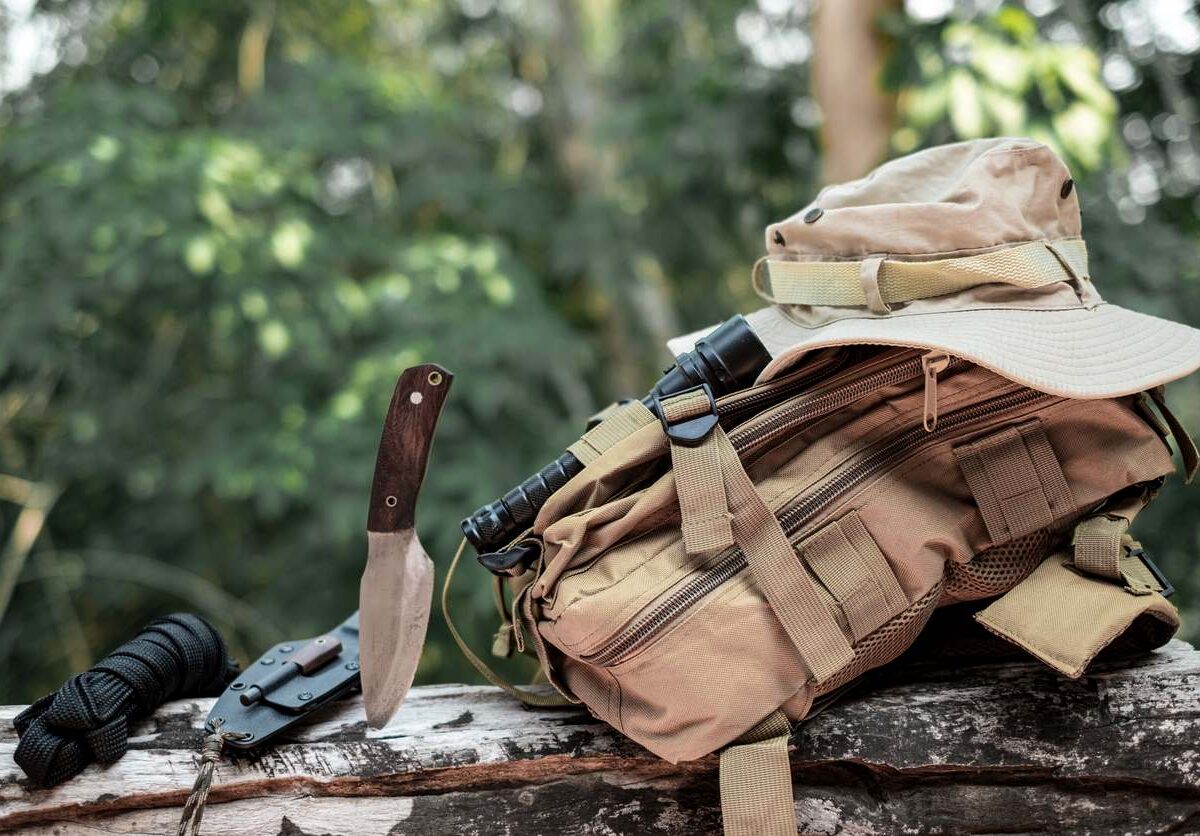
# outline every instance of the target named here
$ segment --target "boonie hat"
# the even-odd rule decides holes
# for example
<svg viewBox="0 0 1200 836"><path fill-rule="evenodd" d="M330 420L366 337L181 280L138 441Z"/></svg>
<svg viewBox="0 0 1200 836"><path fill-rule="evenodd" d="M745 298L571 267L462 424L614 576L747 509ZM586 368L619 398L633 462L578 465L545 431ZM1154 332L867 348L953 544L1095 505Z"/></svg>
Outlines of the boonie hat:
<svg viewBox="0 0 1200 836"><path fill-rule="evenodd" d="M1090 277L1076 189L1065 164L1049 147L1029 139L1001 138L943 145L888 162L861 180L825 187L809 207L766 229L767 255L754 266L755 289L772 305L746 317L774 359L761 375L765 380L813 349L851 344L872 344L926 348L964 358L1032 388L1071 398L1107 398L1143 391L1187 375L1200 365L1200 330L1104 302ZM670 341L673 352L688 351L704 331Z"/></svg>

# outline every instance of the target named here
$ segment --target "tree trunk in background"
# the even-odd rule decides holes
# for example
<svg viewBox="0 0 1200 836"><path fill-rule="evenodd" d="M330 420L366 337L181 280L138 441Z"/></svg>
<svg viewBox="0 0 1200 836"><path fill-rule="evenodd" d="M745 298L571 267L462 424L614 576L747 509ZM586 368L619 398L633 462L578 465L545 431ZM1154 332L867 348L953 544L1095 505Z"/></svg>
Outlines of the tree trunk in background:
<svg viewBox="0 0 1200 836"><path fill-rule="evenodd" d="M551 144L574 194L576 203L586 213L613 200L611 185L617 178L618 160L612 147L607 147L598 132L610 109L604 78L611 56L599 55L587 35L595 30L615 27L616 4L599 4L589 7L586 0L556 0L550 6L548 37L544 46L547 55L546 104ZM681 332L665 281L655 281L653 268L648 276L637 269L638 252L623 248L593 255L585 280L593 296L587 307L599 312L606 371L607 397L624 397L646 390L649 372L656 371L668 358L665 341ZM625 238L620 229L606 230L613 241Z"/></svg>
<svg viewBox="0 0 1200 836"><path fill-rule="evenodd" d="M814 49L812 72L812 91L822 113L823 175L824 182L840 182L862 176L886 157L895 117L895 95L880 90L879 77L889 46L875 24L880 15L901 5L900 0L822 0L815 9L812 26Z"/></svg>

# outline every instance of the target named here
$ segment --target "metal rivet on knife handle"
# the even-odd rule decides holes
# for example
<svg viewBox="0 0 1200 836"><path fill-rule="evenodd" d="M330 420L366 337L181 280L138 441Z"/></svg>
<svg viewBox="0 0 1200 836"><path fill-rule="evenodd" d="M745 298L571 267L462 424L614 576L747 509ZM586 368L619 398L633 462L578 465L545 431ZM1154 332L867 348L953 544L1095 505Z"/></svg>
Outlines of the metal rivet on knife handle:
<svg viewBox="0 0 1200 836"><path fill-rule="evenodd" d="M384 425L376 467L368 519L368 560L360 586L360 660L364 701L368 724L376 728L386 724L399 708L411 684L422 651L432 599L434 569L414 530L416 505L439 413L454 377L439 367L427 365L407 369L398 381Z"/></svg>

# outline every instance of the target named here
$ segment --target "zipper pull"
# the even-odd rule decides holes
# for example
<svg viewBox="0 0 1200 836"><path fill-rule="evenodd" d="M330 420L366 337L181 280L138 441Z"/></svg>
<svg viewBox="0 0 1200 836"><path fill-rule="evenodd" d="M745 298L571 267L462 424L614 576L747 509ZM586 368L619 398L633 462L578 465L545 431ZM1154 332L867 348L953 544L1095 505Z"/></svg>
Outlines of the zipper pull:
<svg viewBox="0 0 1200 836"><path fill-rule="evenodd" d="M936 428L938 420L938 412L937 391L938 375L946 369L950 362L950 358L946 353L939 351L931 351L922 356L921 360L924 377L924 394L923 427L926 432L933 432Z"/></svg>

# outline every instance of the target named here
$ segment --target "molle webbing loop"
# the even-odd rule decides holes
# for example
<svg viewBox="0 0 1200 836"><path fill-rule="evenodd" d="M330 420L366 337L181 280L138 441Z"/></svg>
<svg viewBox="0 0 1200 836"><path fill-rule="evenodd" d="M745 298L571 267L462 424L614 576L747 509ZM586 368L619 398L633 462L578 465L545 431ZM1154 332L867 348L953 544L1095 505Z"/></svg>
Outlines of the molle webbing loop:
<svg viewBox="0 0 1200 836"><path fill-rule="evenodd" d="M1132 520L1153 495L1149 490L1113 498L1101 512L1085 518L1076 525L1069 551L1049 556L1035 571L975 617L988 630L1016 644L1069 677L1079 677L1099 652L1127 633L1135 620L1149 616L1161 629L1131 634L1132 641L1150 645L1138 648L1146 651L1166 640L1178 626L1178 613L1160 593L1168 591L1143 560L1141 550L1127 533Z"/></svg>
<svg viewBox="0 0 1200 836"><path fill-rule="evenodd" d="M733 541L741 549L755 583L803 660L816 684L828 680L853 659L853 648L770 508L762 500L723 429L715 424L699 445L691 448L672 439L671 447L686 541L689 509L698 508L702 518L708 518L718 506L701 503L701 496L722 496L720 508L726 509ZM685 408L675 412L670 402L686 395L663 400L664 415L696 415ZM708 450L698 457L684 451ZM710 460L717 462L715 473Z"/></svg>
<svg viewBox="0 0 1200 836"><path fill-rule="evenodd" d="M788 748L791 724L782 711L776 711L721 752L719 770L722 815L725 836L795 836L797 829Z"/></svg>
<svg viewBox="0 0 1200 836"><path fill-rule="evenodd" d="M1127 534L1132 522L1153 496L1151 488L1112 498L1097 512L1079 521L1075 527L1071 543L1070 565L1077 571L1123 585L1127 592L1137 595L1163 591L1163 587L1141 559L1138 544Z"/></svg>
<svg viewBox="0 0 1200 836"><path fill-rule="evenodd" d="M1121 580L1120 559L1123 551L1122 541L1130 524L1130 520L1114 515L1101 515L1085 519L1076 526L1072 542L1074 566L1083 572L1112 580Z"/></svg>
<svg viewBox="0 0 1200 836"><path fill-rule="evenodd" d="M635 400L624 404L611 406L602 413L606 417L567 449L585 466L593 462L614 445L635 431L655 421L655 417L643 403Z"/></svg>
<svg viewBox="0 0 1200 836"><path fill-rule="evenodd" d="M780 257L769 257L756 264L752 278L755 292L766 301L776 304L790 304L869 307L874 313L885 314L892 304L956 293L981 284L1000 283L1031 289L1066 281L1076 281L1088 277L1087 251L1083 240L1070 238L1053 241L1037 241L966 255L929 260L904 260L905 256L872 256L859 260L796 260Z"/></svg>
<svg viewBox="0 0 1200 836"><path fill-rule="evenodd" d="M688 555L709 555L735 545L725 481L722 475L719 442L716 436L720 428L715 427L696 445L671 444L672 469L675 475L681 515L682 538ZM703 415L711 409L712 403L703 390L692 390L660 401L664 422L669 425L687 421Z"/></svg>
<svg viewBox="0 0 1200 836"><path fill-rule="evenodd" d="M1076 526L1072 544L1073 549L1072 564L1078 571L1122 584L1127 592L1136 595L1145 595L1163 591L1163 587L1141 559L1135 549L1137 545L1127 534L1131 520L1117 514L1102 514L1084 519Z"/></svg>
<svg viewBox="0 0 1200 836"><path fill-rule="evenodd" d="M801 543L800 550L809 566L828 590L843 612L854 641L860 641L910 605L882 551L855 511L838 520L827 525Z"/></svg>
<svg viewBox="0 0 1200 836"><path fill-rule="evenodd" d="M1075 509L1075 501L1061 466L1040 422L1034 419L1017 425L1004 428L987 436L955 447L954 454L973 495L993 544L1006 543L1044 528Z"/></svg>

